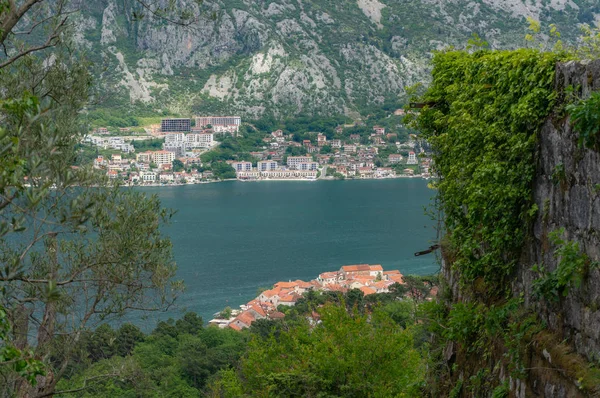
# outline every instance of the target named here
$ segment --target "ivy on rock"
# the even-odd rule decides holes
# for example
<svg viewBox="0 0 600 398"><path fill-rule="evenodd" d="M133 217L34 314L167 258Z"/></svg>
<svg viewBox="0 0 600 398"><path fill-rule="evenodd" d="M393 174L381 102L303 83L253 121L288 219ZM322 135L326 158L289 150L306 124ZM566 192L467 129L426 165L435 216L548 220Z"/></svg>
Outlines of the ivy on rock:
<svg viewBox="0 0 600 398"><path fill-rule="evenodd" d="M416 120L416 124L433 147L434 168L439 177L435 184L439 191L440 205L444 216L449 245L447 249L453 253L453 266L458 272L463 290L482 296L488 302L508 295L509 280L537 208L533 202L531 188L535 170L535 147L536 135L545 119L553 109L557 96L554 87L555 66L565 55L528 49L514 51L500 51L482 50L472 53L461 51L440 52L434 56L433 82L420 101L427 104Z"/></svg>

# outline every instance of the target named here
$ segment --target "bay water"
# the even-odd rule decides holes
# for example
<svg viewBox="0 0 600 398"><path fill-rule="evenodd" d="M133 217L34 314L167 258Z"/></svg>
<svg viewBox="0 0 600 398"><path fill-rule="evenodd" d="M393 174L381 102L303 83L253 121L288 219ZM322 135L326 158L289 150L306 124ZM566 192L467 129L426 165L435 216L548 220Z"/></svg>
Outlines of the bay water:
<svg viewBox="0 0 600 398"><path fill-rule="evenodd" d="M436 235L433 221L425 214L424 208L436 193L427 187L427 181L415 177L382 180L318 181L292 181L228 182L182 186L137 188L141 191L159 196L163 206L177 210L170 224L163 230L173 241L174 256L178 266L177 278L185 281L186 289L178 301L178 306L166 315L177 318L185 311L194 311L208 321L214 313L228 306L234 308L256 297L258 288L271 287L275 282L301 279L306 281L316 278L320 272L337 270L343 265L367 263L382 265L385 270L398 269L404 274L431 274L440 269L434 254L417 257L413 253L426 249L434 242Z"/></svg>

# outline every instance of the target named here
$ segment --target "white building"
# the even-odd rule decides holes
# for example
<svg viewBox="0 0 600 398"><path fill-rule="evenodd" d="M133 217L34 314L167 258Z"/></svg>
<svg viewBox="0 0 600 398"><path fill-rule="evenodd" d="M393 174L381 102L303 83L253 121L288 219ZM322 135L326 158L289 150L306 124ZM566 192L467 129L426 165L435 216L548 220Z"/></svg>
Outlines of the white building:
<svg viewBox="0 0 600 398"><path fill-rule="evenodd" d="M151 183L151 182L155 182L157 177L157 174L153 172L140 172L140 176L142 181L146 183L146 182Z"/></svg>
<svg viewBox="0 0 600 398"><path fill-rule="evenodd" d="M252 171L252 164L251 162L247 162L244 161L240 162L233 162L231 165L234 169L236 172L247 171Z"/></svg>
<svg viewBox="0 0 600 398"><path fill-rule="evenodd" d="M153 163L157 164L159 167L164 164L169 164L170 166L175 158L175 154L172 152L167 151L163 150L164 151L156 151L152 153L152 159Z"/></svg>
<svg viewBox="0 0 600 398"><path fill-rule="evenodd" d="M136 161L142 163L148 163L152 162L153 156L153 152L147 151L149 152L142 152L137 154L136 157Z"/></svg>
<svg viewBox="0 0 600 398"><path fill-rule="evenodd" d="M316 171L318 168L318 163L316 162L307 162L305 163L300 163L296 165L296 169L299 170L305 171L307 170Z"/></svg>
<svg viewBox="0 0 600 398"><path fill-rule="evenodd" d="M169 173L161 173L159 177L160 181L163 182L172 182L175 180L174 175L175 174Z"/></svg>
<svg viewBox="0 0 600 398"><path fill-rule="evenodd" d="M312 157L304 156L289 156L287 159L287 165L291 168L296 169L300 163L311 163L312 161Z"/></svg>
<svg viewBox="0 0 600 398"><path fill-rule="evenodd" d="M278 165L276 161L268 160L264 161L261 161L257 162L257 167L258 171L270 171L278 169Z"/></svg>
<svg viewBox="0 0 600 398"><path fill-rule="evenodd" d="M207 133L203 132L201 133L195 133L187 134L185 138L188 150L190 148L209 148L213 146L214 142L214 133Z"/></svg>
<svg viewBox="0 0 600 398"><path fill-rule="evenodd" d="M186 134L182 133L169 133L165 135L165 143L170 142L184 142L186 138Z"/></svg>
<svg viewBox="0 0 600 398"><path fill-rule="evenodd" d="M408 161L407 159L407 164L418 164L418 161L415 152L411 151L410 153L409 151Z"/></svg>
<svg viewBox="0 0 600 398"><path fill-rule="evenodd" d="M182 157L185 152L186 148L186 142L184 141L171 141L167 142L167 140L163 145L163 150L166 151L171 152L173 153L175 157Z"/></svg>

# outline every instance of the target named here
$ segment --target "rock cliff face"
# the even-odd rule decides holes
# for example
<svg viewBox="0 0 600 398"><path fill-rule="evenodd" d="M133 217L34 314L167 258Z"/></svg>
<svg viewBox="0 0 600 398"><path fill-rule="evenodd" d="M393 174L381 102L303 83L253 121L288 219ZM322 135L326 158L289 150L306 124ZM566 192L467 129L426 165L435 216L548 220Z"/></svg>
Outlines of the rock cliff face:
<svg viewBox="0 0 600 398"><path fill-rule="evenodd" d="M173 111L208 110L239 112L248 116L258 116L266 112L280 116L301 113L348 113L397 98L404 93L404 87L426 80L429 73L428 60L432 51L450 45L463 45L473 32L483 35L495 48L522 45L526 27L525 16L540 18L544 24L557 23L565 38L574 37L575 23L584 16L589 19L597 16L593 1L551 0L488 0L480 1L458 0L347 0L333 1L311 0L208 0L200 5L192 0L178 0L177 7L201 17L189 26L180 26L152 16L143 10L135 1L100 0L86 3L77 28L76 39L98 66L98 72L112 101L123 99Z"/></svg>
<svg viewBox="0 0 600 398"><path fill-rule="evenodd" d="M540 210L534 223L531 235L525 244L513 284L513 297L523 296L525 307L537 314L539 320L547 325L547 329L533 337L523 361L527 371L527 377L519 380L509 378L507 369L500 370L500 377L510 379L511 396L522 397L554 397L558 398L598 396L600 386L596 386L594 395L590 395L589 380L585 389L581 388L583 377L587 377L592 364L597 366L600 356L600 267L592 266L584 277L581 286L570 289L566 297L544 298L536 297L534 283L541 275L533 270L534 265L543 266L546 272L554 272L559 266L560 259L553 253L556 248L548 237L550 233L564 228L563 240L578 243L582 255L586 255L591 262L600 262L600 153L594 150L580 147L578 143L579 134L573 130L569 117L563 114L549 116L538 136L537 154L537 170L533 185L534 200ZM555 84L556 92L564 99L572 89L578 98L587 98L592 91L600 91L600 60L582 63L572 62L557 65ZM442 267L442 271L452 291L453 301L460 301L461 295L455 273L447 260ZM455 353L455 346L451 344L446 347L445 359L449 361ZM495 353L494 360L501 360L506 353L506 347L500 347ZM597 375L592 378L598 384Z"/></svg>
<svg viewBox="0 0 600 398"><path fill-rule="evenodd" d="M539 155L538 170L534 184L534 199L541 211L534 225L533 238L524 251L528 260L519 271L519 281L514 290L524 294L527 306L534 308L551 329L577 353L591 363L595 363L600 357L600 269L592 267L579 288L571 289L568 295L555 303L549 303L533 298L532 293L533 280L539 276L531 270L531 264L542 264L550 272L557 269L559 260L553 254L548 237L550 232L561 228L565 228L565 239L578 242L581 249L592 261L600 261L600 152L578 146L578 134L572 128L568 117L558 121L553 118L547 120L539 136ZM593 91L600 90L600 60L589 63L566 63L558 66L556 77L556 90L563 95L569 86L575 88L578 96L585 98ZM577 379L564 384L564 375L553 380L547 380L544 389L539 389L543 396L554 397L575 396L570 391L577 383ZM543 354L547 368L557 367L551 352ZM561 170L561 176L557 178L557 170Z"/></svg>

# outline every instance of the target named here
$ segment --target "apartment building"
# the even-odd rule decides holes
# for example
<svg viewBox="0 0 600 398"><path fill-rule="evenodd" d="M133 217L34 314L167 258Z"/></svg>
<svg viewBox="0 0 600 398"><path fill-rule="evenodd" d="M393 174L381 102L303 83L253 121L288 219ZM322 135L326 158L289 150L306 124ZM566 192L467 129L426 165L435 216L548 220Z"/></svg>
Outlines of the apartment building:
<svg viewBox="0 0 600 398"><path fill-rule="evenodd" d="M191 119L187 118L169 118L167 119L162 119L161 124L161 132L187 132L191 131Z"/></svg>
<svg viewBox="0 0 600 398"><path fill-rule="evenodd" d="M152 158L153 152L147 151L149 152L142 152L137 154L136 157L136 161L139 162L144 163L148 163L152 162Z"/></svg>
<svg viewBox="0 0 600 398"><path fill-rule="evenodd" d="M319 147L324 146L327 144L327 140L326 136L320 133L319 133L317 137L317 144Z"/></svg>
<svg viewBox="0 0 600 398"><path fill-rule="evenodd" d="M299 163L296 167L297 170L308 171L308 170L312 171L316 171L318 168L318 163L316 162L307 162L305 163Z"/></svg>
<svg viewBox="0 0 600 398"><path fill-rule="evenodd" d="M160 167L163 165L172 165L172 163L175 158L175 154L172 152L167 151L163 150L164 151L156 151L152 153L152 161Z"/></svg>
<svg viewBox="0 0 600 398"><path fill-rule="evenodd" d="M237 173L238 172L244 172L251 171L252 169L252 164L251 162L247 162L244 161L240 162L235 162L231 163L231 165Z"/></svg>
<svg viewBox="0 0 600 398"><path fill-rule="evenodd" d="M186 139L186 134L184 133L169 133L165 135L165 143L170 142L184 142Z"/></svg>
<svg viewBox="0 0 600 398"><path fill-rule="evenodd" d="M278 165L276 161L268 160L266 161L261 161L257 162L257 170L260 171L271 171L276 170L278 169Z"/></svg>
<svg viewBox="0 0 600 398"><path fill-rule="evenodd" d="M213 128L214 132L220 133L229 132L238 132L241 124L241 117L237 116L208 116L206 117L196 117L196 127L205 127L210 125Z"/></svg>
<svg viewBox="0 0 600 398"><path fill-rule="evenodd" d="M168 142L166 141L163 145L164 152L165 151L171 152L173 153L175 157L181 157L185 153L186 147L186 142L184 141L172 141Z"/></svg>
<svg viewBox="0 0 600 398"><path fill-rule="evenodd" d="M195 133L187 134L185 138L188 148L210 148L214 143L214 133L207 133L201 132L203 133Z"/></svg>
<svg viewBox="0 0 600 398"><path fill-rule="evenodd" d="M296 169L300 163L311 163L312 161L312 157L304 156L289 156L287 159L287 166L291 168Z"/></svg>

